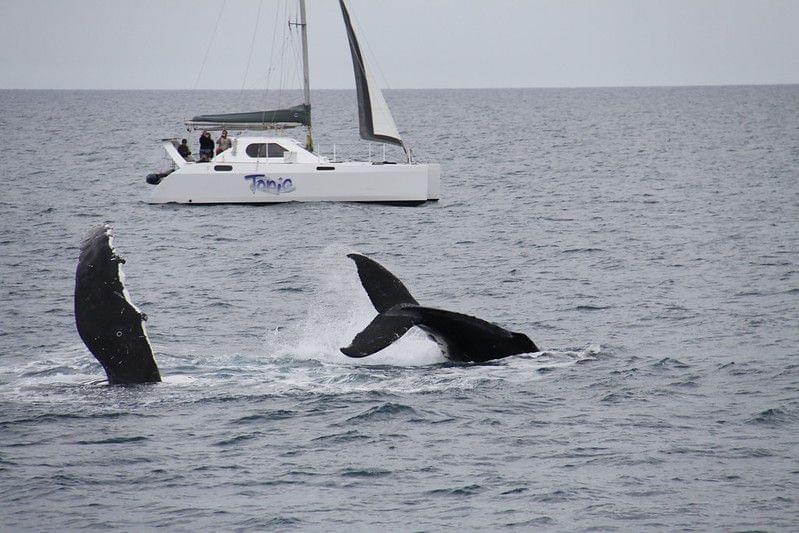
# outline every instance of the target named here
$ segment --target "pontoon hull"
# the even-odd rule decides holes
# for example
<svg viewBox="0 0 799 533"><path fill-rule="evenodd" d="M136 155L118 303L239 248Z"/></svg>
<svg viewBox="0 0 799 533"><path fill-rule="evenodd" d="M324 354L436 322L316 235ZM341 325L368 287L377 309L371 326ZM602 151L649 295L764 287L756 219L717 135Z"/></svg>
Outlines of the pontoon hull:
<svg viewBox="0 0 799 533"><path fill-rule="evenodd" d="M165 177L153 190L149 203L209 204L230 203L267 203L333 201L360 202L416 203L439 199L440 166L436 164L386 164L354 163L287 164L276 163L258 164L211 162L186 165Z"/></svg>

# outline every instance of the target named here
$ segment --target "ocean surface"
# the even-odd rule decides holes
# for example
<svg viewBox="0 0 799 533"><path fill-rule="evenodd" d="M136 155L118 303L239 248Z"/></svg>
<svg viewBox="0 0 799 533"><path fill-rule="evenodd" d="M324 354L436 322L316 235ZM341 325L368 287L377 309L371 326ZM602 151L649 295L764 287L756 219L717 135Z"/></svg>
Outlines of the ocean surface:
<svg viewBox="0 0 799 533"><path fill-rule="evenodd" d="M799 85L759 87L388 91L387 100L417 160L442 164L442 200L417 207L349 204L254 206L163 206L147 204L146 173L169 168L158 139L187 136L181 122L198 113L258 109L264 95L235 92L0 91L0 126L4 139L0 171L0 530L133 529L161 527L183 530L570 530L798 530L799 514ZM349 359L338 351L375 316L347 253L366 253L393 271L421 303L471 314L528 334L544 351L479 365L447 363L426 336L414 331L385 351L362 360ZM107 386L103 370L78 338L73 317L74 276L80 242L91 227L111 223L132 300L149 316L148 329L164 383L140 386ZM322 152L358 140L354 91L320 91L313 93L315 130Z"/></svg>

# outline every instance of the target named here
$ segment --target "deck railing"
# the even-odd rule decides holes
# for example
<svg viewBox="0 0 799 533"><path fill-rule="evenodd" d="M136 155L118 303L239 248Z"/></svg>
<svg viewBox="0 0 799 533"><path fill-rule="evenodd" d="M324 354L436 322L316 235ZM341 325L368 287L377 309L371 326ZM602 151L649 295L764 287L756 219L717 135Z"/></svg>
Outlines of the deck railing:
<svg viewBox="0 0 799 533"><path fill-rule="evenodd" d="M358 161L381 162L389 160L398 162L403 160L403 155L401 151L391 146L375 144L376 143L332 143L328 144L316 142L316 147L315 154L321 157L326 157L331 163L347 161Z"/></svg>

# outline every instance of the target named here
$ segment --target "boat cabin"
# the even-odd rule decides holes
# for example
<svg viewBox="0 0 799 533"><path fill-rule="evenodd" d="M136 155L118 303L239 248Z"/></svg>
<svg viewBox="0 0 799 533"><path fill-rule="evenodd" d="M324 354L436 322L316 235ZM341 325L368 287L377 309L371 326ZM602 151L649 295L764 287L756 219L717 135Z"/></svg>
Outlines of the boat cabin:
<svg viewBox="0 0 799 533"><path fill-rule="evenodd" d="M275 137L243 136L241 137L231 137L232 147L216 155L207 162L212 163L281 163L285 164L304 163L318 164L321 158L307 150L295 139L288 137ZM174 143L171 139L163 145L170 157L179 168L186 165L201 163L197 161L186 161L177 151Z"/></svg>

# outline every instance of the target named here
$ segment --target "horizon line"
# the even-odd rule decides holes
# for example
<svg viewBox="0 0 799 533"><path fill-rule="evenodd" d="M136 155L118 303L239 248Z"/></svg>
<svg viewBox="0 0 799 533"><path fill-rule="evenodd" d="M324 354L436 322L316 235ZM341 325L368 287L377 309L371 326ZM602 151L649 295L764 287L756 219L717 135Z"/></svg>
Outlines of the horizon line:
<svg viewBox="0 0 799 533"><path fill-rule="evenodd" d="M400 91L407 90L411 91L426 90L497 90L562 89L615 89L638 88L673 88L732 87L799 86L799 81L796 82L758 82L736 83L684 84L644 84L622 85L580 85L500 86L464 87L422 87L382 88L383 91ZM193 89L171 88L94 88L80 87L76 88L66 87L0 87L0 91L119 91L146 91L199 92L275 92L303 91L301 88L281 89L265 89L253 88L249 89L231 88L205 88ZM311 91L355 91L355 87L350 88L312 88Z"/></svg>

